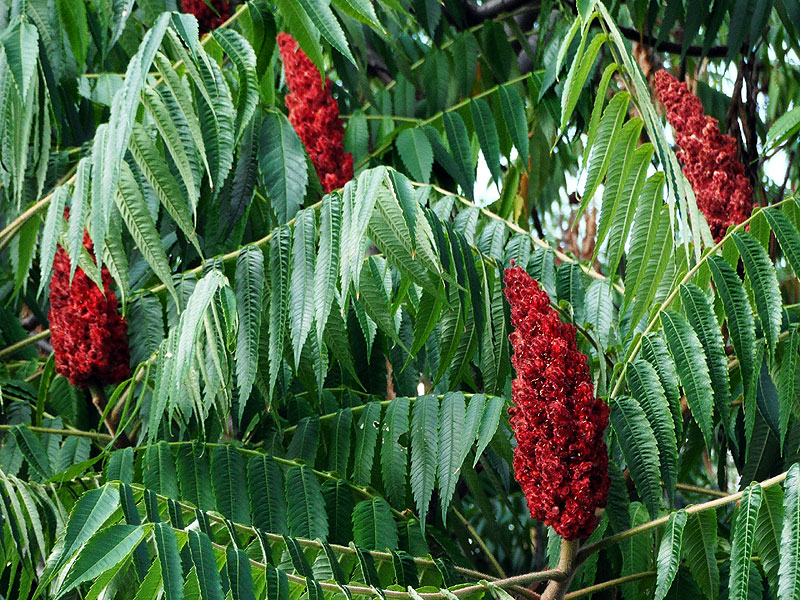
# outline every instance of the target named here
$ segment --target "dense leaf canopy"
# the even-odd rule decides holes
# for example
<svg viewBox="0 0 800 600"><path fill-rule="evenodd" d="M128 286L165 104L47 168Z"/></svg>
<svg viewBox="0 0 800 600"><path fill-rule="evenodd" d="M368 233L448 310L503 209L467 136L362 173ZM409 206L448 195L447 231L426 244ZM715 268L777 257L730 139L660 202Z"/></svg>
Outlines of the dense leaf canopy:
<svg viewBox="0 0 800 600"><path fill-rule="evenodd" d="M800 599L800 134L800 4L797 0L607 1L586 0L1 0L0 19L0 598L271 600L371 597L417 600L544 598ZM521 476L514 468L554 474L539 453L545 430L562 478L581 477L563 465L595 471L609 497L568 539L532 517L533 497L553 496L546 521L558 524L568 482ZM534 322L515 333L502 277L511 264L525 270L547 294L535 294L554 341L540 356L511 356L550 341ZM581 409L577 388L609 421L596 465L566 434ZM569 360L550 359L558 348L569 348Z"/></svg>

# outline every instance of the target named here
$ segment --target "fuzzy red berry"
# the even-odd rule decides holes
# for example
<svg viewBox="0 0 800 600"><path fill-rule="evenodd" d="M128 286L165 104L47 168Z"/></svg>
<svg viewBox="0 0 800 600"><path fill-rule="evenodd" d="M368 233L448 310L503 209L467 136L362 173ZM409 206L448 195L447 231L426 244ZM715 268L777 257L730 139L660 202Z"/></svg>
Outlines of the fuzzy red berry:
<svg viewBox="0 0 800 600"><path fill-rule="evenodd" d="M325 193L341 187L353 177L353 160L351 154L344 152L343 138L344 133L337 102L331 95L331 80L326 78L324 86L318 70L292 37L288 34L282 33L277 37L280 53L283 61L286 81L290 93L286 95L285 103L289 111L289 119L305 147L314 166Z"/></svg>
<svg viewBox="0 0 800 600"><path fill-rule="evenodd" d="M110 287L111 278L107 268L102 266L103 293L79 266L70 285L70 259L65 250L59 246L54 259L52 278L50 284L50 307L49 316L52 346L54 351L56 371L77 387L85 387L90 384L111 384L119 382L129 375L129 347L127 339L127 323L119 313L116 296ZM92 253L92 244L88 234L84 233L83 246Z"/></svg>
<svg viewBox="0 0 800 600"><path fill-rule="evenodd" d="M682 169L691 185L696 197L698 207L705 216L715 241L721 240L729 226L740 223L749 217L753 209L752 185L744 173L744 167L738 158L737 143L733 137L721 133L715 118L705 115L701 101L689 91L686 85L664 70L655 73L655 90L667 113L667 118L674 130L676 143L679 148L677 155L682 165Z"/></svg>
<svg viewBox="0 0 800 600"><path fill-rule="evenodd" d="M605 506L609 486L607 449L603 437L608 421L609 410L606 404L595 396L586 357L577 348L575 327L562 322L551 307L547 293L520 267L505 270L505 295L510 305L513 330L509 337L513 350L512 363L516 372L512 385L513 406L510 410L510 421L517 443L514 453L515 476L525 494L532 517L550 526L568 541L589 536L597 525L596 509Z"/></svg>
<svg viewBox="0 0 800 600"><path fill-rule="evenodd" d="M231 16L231 8L229 0L193 0L182 0L182 4L183 12L194 15L197 18L201 34L217 28Z"/></svg>

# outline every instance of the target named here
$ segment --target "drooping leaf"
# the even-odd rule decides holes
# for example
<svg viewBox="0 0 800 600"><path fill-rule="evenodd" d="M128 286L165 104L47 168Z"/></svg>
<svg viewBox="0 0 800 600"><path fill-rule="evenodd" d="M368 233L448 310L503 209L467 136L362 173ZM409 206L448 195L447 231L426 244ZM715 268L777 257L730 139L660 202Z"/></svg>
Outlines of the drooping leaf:
<svg viewBox="0 0 800 600"><path fill-rule="evenodd" d="M656 588L654 596L656 600L663 600L666 596L678 571L681 553L683 533L687 520L687 513L682 509L671 514L665 528L657 556L657 577Z"/></svg>
<svg viewBox="0 0 800 600"><path fill-rule="evenodd" d="M309 467L304 465L288 469L286 479L286 494L288 510L288 525L290 533L294 536L311 539L317 538L326 539L328 535L328 524L324 501L318 481Z"/></svg>
<svg viewBox="0 0 800 600"><path fill-rule="evenodd" d="M461 438L464 433L465 403L463 394L459 392L444 394L441 400L439 418L438 469L437 469L440 492L440 498L442 514L442 521L446 523L447 510L455 490L461 466L460 458L461 452Z"/></svg>
<svg viewBox="0 0 800 600"><path fill-rule="evenodd" d="M731 563L729 583L729 594L732 599L747 599L749 590L749 580L751 572L750 564L754 546L755 538L756 523L762 500L762 489L756 482L745 488L735 521L731 546Z"/></svg>
<svg viewBox="0 0 800 600"><path fill-rule="evenodd" d="M777 596L782 599L797 600L800 596L800 464L795 463L788 471L784 484L784 518L780 541L780 561L778 575L778 585Z"/></svg>
<svg viewBox="0 0 800 600"><path fill-rule="evenodd" d="M611 400L611 422L618 439L635 486L653 519L658 513L661 495L660 486L658 446L652 429L643 410L632 398L620 397Z"/></svg>
<svg viewBox="0 0 800 600"><path fill-rule="evenodd" d="M411 430L411 487L420 518L420 524L423 531L435 481L437 468L439 403L436 397L431 395L418 397L413 406Z"/></svg>
<svg viewBox="0 0 800 600"><path fill-rule="evenodd" d="M400 437L409 434L409 422L410 402L408 398L400 397L393 400L388 404L381 429L382 434L381 449L381 469L384 486L388 500L396 506L405 506L406 491L408 483L408 447L400 443Z"/></svg>
<svg viewBox="0 0 800 600"><path fill-rule="evenodd" d="M740 253L754 293L757 311L768 347L771 356L774 352L781 328L782 308L781 295L775 271L768 254L761 244L751 234L737 231L733 233L733 239Z"/></svg>
<svg viewBox="0 0 800 600"><path fill-rule="evenodd" d="M708 600L714 600L719 597L720 576L716 556L718 543L717 532L717 515L714 509L708 510L689 515L684 533L683 550L687 565L694 579Z"/></svg>
<svg viewBox="0 0 800 600"><path fill-rule="evenodd" d="M664 311L660 314L668 347L674 359L681 382L693 417L702 432L707 448L711 448L713 439L712 427L713 415L713 391L703 348L696 334L684 317L678 313L671 311Z"/></svg>
<svg viewBox="0 0 800 600"><path fill-rule="evenodd" d="M286 117L282 113L269 111L263 117L259 146L260 151L259 158L260 169L275 212L280 223L285 223L296 215L305 196L308 179L306 156L302 143Z"/></svg>
<svg viewBox="0 0 800 600"><path fill-rule="evenodd" d="M366 549L384 551L385 549L396 550L398 545L398 539L397 528L389 505L383 498L377 497L370 500L364 500L355 505L353 512L353 527L354 543Z"/></svg>

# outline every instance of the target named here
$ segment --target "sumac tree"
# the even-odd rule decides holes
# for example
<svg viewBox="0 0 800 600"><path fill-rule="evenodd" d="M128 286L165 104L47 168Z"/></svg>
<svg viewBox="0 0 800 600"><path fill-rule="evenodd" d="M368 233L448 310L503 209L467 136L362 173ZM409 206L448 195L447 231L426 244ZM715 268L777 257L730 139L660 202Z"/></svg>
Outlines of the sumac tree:
<svg viewBox="0 0 800 600"><path fill-rule="evenodd" d="M370 597L417 600L544 598L800 599L800 208L797 195L800 118L800 6L795 0L715 2L463 0L5 0L0 12L0 598L274 600Z"/></svg>

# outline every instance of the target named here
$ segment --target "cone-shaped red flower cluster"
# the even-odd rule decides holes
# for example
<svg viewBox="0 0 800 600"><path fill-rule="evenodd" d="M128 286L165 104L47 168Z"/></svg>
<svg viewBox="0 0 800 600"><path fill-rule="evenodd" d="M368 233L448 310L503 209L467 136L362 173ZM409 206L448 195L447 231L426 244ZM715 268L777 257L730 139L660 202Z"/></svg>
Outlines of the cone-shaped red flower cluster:
<svg viewBox="0 0 800 600"><path fill-rule="evenodd" d="M608 406L595 396L586 357L577 348L575 327L561 321L550 305L547 293L520 267L505 270L505 294L510 306L513 331L509 337L513 348L512 363L517 374L512 384L513 406L510 410L510 420L517 442L514 452L515 476L526 496L532 516L550 526L568 541L588 536L596 527L595 509L605 506L609 486L607 453L603 435L608 422Z"/></svg>
<svg viewBox="0 0 800 600"><path fill-rule="evenodd" d="M89 384L111 384L119 382L129 375L129 348L127 338L127 323L119 313L116 296L110 288L111 277L107 268L102 267L102 277L105 295L81 268L77 268L70 286L70 260L65 250L59 246L53 264L53 271L50 287L50 309L49 316L52 344L55 356L56 371L77 387L84 387ZM92 244L88 234L84 233L83 245L92 253Z"/></svg>
<svg viewBox="0 0 800 600"><path fill-rule="evenodd" d="M204 33L215 29L229 18L231 14L231 8L229 0L208 0L208 4L205 0L182 0L182 4L183 12L194 15L197 19L199 24L200 32Z"/></svg>
<svg viewBox="0 0 800 600"><path fill-rule="evenodd" d="M338 115L338 104L331 94L332 83L326 78L324 87L318 70L292 37L285 33L280 33L277 39L284 66L286 81L290 92L284 100L289 111L289 119L309 154L325 193L341 187L353 177L353 162L352 155L344 152L342 122Z"/></svg>
<svg viewBox="0 0 800 600"><path fill-rule="evenodd" d="M737 143L733 137L720 133L717 120L704 114L702 103L686 86L665 70L660 70L655 75L655 88L659 98L666 108L668 120L674 129L676 142L679 148L677 155L683 167L683 171L690 183L697 199L697 205L707 219L712 235L716 241L722 239L728 227L740 223L750 216L753 206L751 183L744 173L744 168L737 155Z"/></svg>

